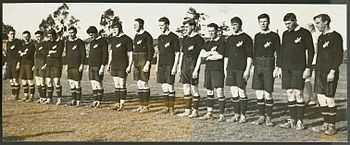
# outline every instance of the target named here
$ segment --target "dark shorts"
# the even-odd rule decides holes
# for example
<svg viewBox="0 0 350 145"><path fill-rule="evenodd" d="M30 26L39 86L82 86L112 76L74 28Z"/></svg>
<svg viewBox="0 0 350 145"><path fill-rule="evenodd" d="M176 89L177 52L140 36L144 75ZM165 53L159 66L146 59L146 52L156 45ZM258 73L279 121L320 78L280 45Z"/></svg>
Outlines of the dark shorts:
<svg viewBox="0 0 350 145"><path fill-rule="evenodd" d="M8 64L7 67L5 75L6 80L7 79L18 79L19 77L19 68L17 71L16 66L16 64Z"/></svg>
<svg viewBox="0 0 350 145"><path fill-rule="evenodd" d="M157 82L160 83L174 84L175 79L175 75L171 75L172 66L170 65L160 65L158 66L157 77Z"/></svg>
<svg viewBox="0 0 350 145"><path fill-rule="evenodd" d="M46 70L45 72L46 69L41 69L43 65L35 65L34 74L36 77L40 77L44 78L46 74Z"/></svg>
<svg viewBox="0 0 350 145"><path fill-rule="evenodd" d="M328 72L319 71L315 71L315 77L314 92L318 94L324 94L328 97L334 97L336 92L338 82L339 78L339 71L336 71L335 73L335 77L333 82L327 82L327 80Z"/></svg>
<svg viewBox="0 0 350 145"><path fill-rule="evenodd" d="M236 86L242 89L245 89L247 84L248 83L244 80L243 75L244 71L242 70L227 70L227 74L225 84L226 82L226 86Z"/></svg>
<svg viewBox="0 0 350 145"><path fill-rule="evenodd" d="M274 80L273 76L274 64L274 58L270 58L266 57L262 58L263 57L259 57L255 59L255 65L252 83L252 88L256 90L264 90L268 92L273 92Z"/></svg>
<svg viewBox="0 0 350 145"><path fill-rule="evenodd" d="M146 53L142 53L136 52L134 53L133 54L134 66L134 70L133 74L134 80L141 80L147 82L149 80L150 74L151 65L149 66L149 70L148 72L144 72L143 69L145 64L147 60L147 57Z"/></svg>
<svg viewBox="0 0 350 145"><path fill-rule="evenodd" d="M193 80L192 74L195 66L190 64L184 63L183 64L181 69L181 73L180 82L184 84L198 85L199 81L199 79L198 78L194 79ZM198 72L198 76L200 72L200 71L199 69Z"/></svg>
<svg viewBox="0 0 350 145"><path fill-rule="evenodd" d="M77 67L71 67L73 68L68 68L67 71L67 78L71 80L77 81L81 81L82 79L82 72L79 72L79 68Z"/></svg>
<svg viewBox="0 0 350 145"><path fill-rule="evenodd" d="M47 66L45 70L46 72L46 77L51 78L60 78L62 74L62 66Z"/></svg>
<svg viewBox="0 0 350 145"><path fill-rule="evenodd" d="M305 83L305 79L303 79L303 70L283 70L282 68L282 89L294 89L303 90L304 88Z"/></svg>
<svg viewBox="0 0 350 145"><path fill-rule="evenodd" d="M100 66L89 66L89 80L95 80L101 82L103 81L104 75L105 74L99 75L99 72Z"/></svg>
<svg viewBox="0 0 350 145"><path fill-rule="evenodd" d="M113 69L113 66L111 69L111 76L116 77L125 78L123 79L127 78L127 74L126 69Z"/></svg>
<svg viewBox="0 0 350 145"><path fill-rule="evenodd" d="M225 79L224 75L224 71L222 70L207 70L206 68L205 73L204 87L207 89L213 90L215 88L224 88L224 79Z"/></svg>
<svg viewBox="0 0 350 145"><path fill-rule="evenodd" d="M32 69L33 65L21 65L20 68L20 79L25 80L33 80L33 71Z"/></svg>

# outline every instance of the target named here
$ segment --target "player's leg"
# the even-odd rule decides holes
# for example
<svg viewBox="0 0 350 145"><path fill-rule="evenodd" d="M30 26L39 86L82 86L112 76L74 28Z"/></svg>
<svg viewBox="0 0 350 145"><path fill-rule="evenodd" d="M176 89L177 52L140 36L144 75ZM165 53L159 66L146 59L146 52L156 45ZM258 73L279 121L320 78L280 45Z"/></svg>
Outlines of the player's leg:
<svg viewBox="0 0 350 145"><path fill-rule="evenodd" d="M214 90L212 89L207 88L207 92L206 105L206 110L207 110L205 115L199 118L200 119L204 120L211 119L213 118L213 114L214 98L215 100L214 95Z"/></svg>
<svg viewBox="0 0 350 145"><path fill-rule="evenodd" d="M71 79L68 79L68 81L70 88L71 97L72 99L69 105L74 106L72 105L76 105L77 96L76 92L76 88L75 81Z"/></svg>
<svg viewBox="0 0 350 145"><path fill-rule="evenodd" d="M47 93L47 97L45 101L44 100L43 104L48 104L52 102L53 94L54 89L52 83L53 85L53 80L50 76L46 78Z"/></svg>
<svg viewBox="0 0 350 145"><path fill-rule="evenodd" d="M115 102L116 102L113 107L112 109L114 110L118 110L120 106L120 101L121 97L120 94L121 96L120 90L121 88L119 80L119 77L114 76L113 79L115 90L115 95L114 93L115 97Z"/></svg>
<svg viewBox="0 0 350 145"><path fill-rule="evenodd" d="M158 113L168 113L169 111L170 106L169 105L169 98L170 100L169 95L169 89L168 85L170 85L166 83L162 83L161 86L162 92L162 96L164 99L164 104L165 108Z"/></svg>
<svg viewBox="0 0 350 145"><path fill-rule="evenodd" d="M33 82L33 77L31 77L29 81L28 79L29 91L29 100L28 98L26 102L32 102L34 99L35 89L34 80Z"/></svg>
<svg viewBox="0 0 350 145"><path fill-rule="evenodd" d="M57 98L56 105L60 105L62 102L62 87L60 82L60 78L58 77L54 77L53 80L55 88L55 90Z"/></svg>
<svg viewBox="0 0 350 145"><path fill-rule="evenodd" d="M258 125L260 125L264 123L265 121L265 105L264 94L264 90L257 90L255 91L256 95L257 101L258 117L259 116L258 120L257 120L251 123Z"/></svg>
<svg viewBox="0 0 350 145"><path fill-rule="evenodd" d="M183 84L184 101L185 106L185 110L184 112L177 115L178 116L182 117L187 116L191 114L192 99L191 92L191 84L187 83L189 84Z"/></svg>
<svg viewBox="0 0 350 145"><path fill-rule="evenodd" d="M219 120L218 120L219 122L224 121L225 121L224 112L225 114L225 109L226 99L224 95L223 88L216 88L216 92L218 100L219 108Z"/></svg>
<svg viewBox="0 0 350 145"><path fill-rule="evenodd" d="M176 96L174 84L172 83L173 84L168 84L169 98L169 111L171 115L174 115L175 114L174 109L175 111L175 102ZM174 79L173 82L175 79L174 77Z"/></svg>
<svg viewBox="0 0 350 145"><path fill-rule="evenodd" d="M272 126L274 125L272 121L270 120L272 120L272 116L273 110L274 101L271 90L265 90L264 93L265 105L265 109L266 117L265 122L266 126Z"/></svg>
<svg viewBox="0 0 350 145"><path fill-rule="evenodd" d="M245 123L246 121L246 113L247 109L248 99L245 88L240 88L239 86L238 91L239 98L240 102L239 100L240 106L240 118L239 123Z"/></svg>
<svg viewBox="0 0 350 145"><path fill-rule="evenodd" d="M124 108L126 102L127 96L126 80L126 76L127 78L126 74L124 77L122 77L118 80L120 89L119 92L120 90L120 105L118 111L122 111Z"/></svg>
<svg viewBox="0 0 350 145"><path fill-rule="evenodd" d="M295 128L296 112L296 99L294 95L294 92L292 88L292 83L291 83L293 78L292 75L291 71L286 70L282 70L282 89L285 89L286 91L287 96L288 100L288 105L289 114L290 118L286 120L288 121L287 122L280 125L280 127L285 128Z"/></svg>
<svg viewBox="0 0 350 145"><path fill-rule="evenodd" d="M339 71L336 71L335 73L335 77L333 81L331 82L327 82L326 97L326 101L328 108L327 106L328 114L328 128L325 132L326 135L332 135L336 134L336 120L337 108L334 97L335 97L336 89L337 89L337 85L339 78Z"/></svg>
<svg viewBox="0 0 350 145"><path fill-rule="evenodd" d="M238 86L230 86L230 91L232 96L231 100L232 100L234 110L233 113L234 111L234 116L226 121L231 122L237 122L239 120L240 116L240 102L238 90L239 90Z"/></svg>
<svg viewBox="0 0 350 145"><path fill-rule="evenodd" d="M38 90L39 95L39 99L35 102L39 103L43 102L44 99L43 94L43 87L42 89L43 83L42 85L43 81L42 78L38 76L36 76L35 79L35 84Z"/></svg>
<svg viewBox="0 0 350 145"><path fill-rule="evenodd" d="M22 79L21 81L23 90L23 94L24 98L23 98L19 101L24 101L28 99L29 97L28 96L29 92L29 88L28 81L26 79Z"/></svg>

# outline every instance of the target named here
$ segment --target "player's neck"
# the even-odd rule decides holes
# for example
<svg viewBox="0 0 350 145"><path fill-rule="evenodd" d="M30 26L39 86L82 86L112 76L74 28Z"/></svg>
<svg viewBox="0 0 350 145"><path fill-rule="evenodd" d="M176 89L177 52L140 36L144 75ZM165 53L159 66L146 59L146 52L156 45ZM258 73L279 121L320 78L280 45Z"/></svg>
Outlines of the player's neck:
<svg viewBox="0 0 350 145"><path fill-rule="evenodd" d="M187 36L192 37L193 37L197 35L199 33L192 31L194 32L192 32Z"/></svg>
<svg viewBox="0 0 350 145"><path fill-rule="evenodd" d="M268 28L264 30L261 30L261 33L264 34L270 33L272 31Z"/></svg>
<svg viewBox="0 0 350 145"><path fill-rule="evenodd" d="M241 30L237 30L239 31L233 32L233 35L239 35L243 33L243 31Z"/></svg>
<svg viewBox="0 0 350 145"><path fill-rule="evenodd" d="M139 35L140 35L144 33L145 31L146 30L142 29L136 33Z"/></svg>
<svg viewBox="0 0 350 145"><path fill-rule="evenodd" d="M167 30L161 34L165 35L169 35L170 34L170 30L169 29Z"/></svg>
<svg viewBox="0 0 350 145"><path fill-rule="evenodd" d="M323 33L323 34L327 34L333 32L333 31L329 26L327 27L326 27L324 32Z"/></svg>

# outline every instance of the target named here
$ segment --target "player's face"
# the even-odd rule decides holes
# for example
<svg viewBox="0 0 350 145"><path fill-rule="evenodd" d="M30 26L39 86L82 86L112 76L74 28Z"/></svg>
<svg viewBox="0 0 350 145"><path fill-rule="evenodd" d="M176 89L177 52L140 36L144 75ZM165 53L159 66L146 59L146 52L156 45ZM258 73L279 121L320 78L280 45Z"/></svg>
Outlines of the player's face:
<svg viewBox="0 0 350 145"><path fill-rule="evenodd" d="M231 23L231 27L233 32L237 33L240 29L240 27L241 27L239 23Z"/></svg>
<svg viewBox="0 0 350 145"><path fill-rule="evenodd" d="M9 31L8 34L8 39L10 40L14 40L15 36L15 32L13 31Z"/></svg>
<svg viewBox="0 0 350 145"><path fill-rule="evenodd" d="M41 34L35 34L35 37L37 41L42 41L43 38Z"/></svg>
<svg viewBox="0 0 350 145"><path fill-rule="evenodd" d="M134 30L137 32L139 32L141 28L139 23L136 21L134 21L134 25L132 26L134 26Z"/></svg>
<svg viewBox="0 0 350 145"><path fill-rule="evenodd" d="M296 25L296 21L295 21L287 20L289 21L284 21L285 25L289 32L290 31L291 31L295 29Z"/></svg>
<svg viewBox="0 0 350 145"><path fill-rule="evenodd" d="M217 30L213 27L208 27L208 29L209 35L211 39L215 39L217 36Z"/></svg>
<svg viewBox="0 0 350 145"><path fill-rule="evenodd" d="M29 41L31 37L30 36L28 33L24 33L23 36L24 41L27 42Z"/></svg>
<svg viewBox="0 0 350 145"><path fill-rule="evenodd" d="M314 20L316 28L321 32L324 32L326 28L327 24L326 20L324 23L320 17L319 17Z"/></svg>
<svg viewBox="0 0 350 145"><path fill-rule="evenodd" d="M113 34L118 35L119 33L119 28L118 27L114 27L112 30Z"/></svg>
<svg viewBox="0 0 350 145"><path fill-rule="evenodd" d="M68 33L69 38L73 39L76 38L76 32L73 30L69 30Z"/></svg>
<svg viewBox="0 0 350 145"><path fill-rule="evenodd" d="M259 22L259 23L261 30L266 31L264 30L268 30L269 26L269 20L266 18L262 18L258 20Z"/></svg>
<svg viewBox="0 0 350 145"><path fill-rule="evenodd" d="M168 29L168 25L166 24L164 23L166 22L159 22L159 27L162 33L165 33Z"/></svg>
<svg viewBox="0 0 350 145"><path fill-rule="evenodd" d="M47 36L48 40L53 41L54 41L53 35L51 34L47 34Z"/></svg>
<svg viewBox="0 0 350 145"><path fill-rule="evenodd" d="M189 35L193 32L194 28L194 26L193 25L185 24L184 27L184 31L185 35Z"/></svg>
<svg viewBox="0 0 350 145"><path fill-rule="evenodd" d="M97 38L97 33L89 33L87 34L91 37L90 38L94 39Z"/></svg>

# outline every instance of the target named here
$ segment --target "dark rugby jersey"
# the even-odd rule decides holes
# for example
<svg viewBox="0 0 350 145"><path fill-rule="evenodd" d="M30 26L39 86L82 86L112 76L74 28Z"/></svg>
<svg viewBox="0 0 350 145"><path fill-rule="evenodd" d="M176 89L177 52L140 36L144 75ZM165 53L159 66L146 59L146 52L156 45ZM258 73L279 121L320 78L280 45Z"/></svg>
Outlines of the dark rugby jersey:
<svg viewBox="0 0 350 145"><path fill-rule="evenodd" d="M226 41L225 57L229 58L228 59L228 64L227 69L230 70L234 69L237 70L245 70L247 63L247 58L253 56L253 41L250 36L245 33L240 33L242 34L233 35L229 36Z"/></svg>
<svg viewBox="0 0 350 145"><path fill-rule="evenodd" d="M316 63L316 70L326 71L327 72L331 69L338 70L339 65L342 63L343 59L343 39L341 35L337 32L333 31L332 32L321 34L318 39L317 47L318 53Z"/></svg>
<svg viewBox="0 0 350 145"><path fill-rule="evenodd" d="M48 54L48 49L47 45L45 41L40 41L42 42L35 42L35 48L36 50L34 59L35 65L40 66L44 65L46 62L46 58Z"/></svg>
<svg viewBox="0 0 350 145"><path fill-rule="evenodd" d="M7 46L6 51L7 58L6 60L8 64L16 64L20 59L18 51L19 53L19 51L22 47L22 41L17 39L12 40L14 41L7 41L6 48Z"/></svg>
<svg viewBox="0 0 350 145"><path fill-rule="evenodd" d="M48 53L46 60L47 65L52 66L54 66L61 67L62 63L62 55L64 48L64 42L62 40L58 40L56 41L47 41ZM50 54L49 53L50 51L54 52Z"/></svg>
<svg viewBox="0 0 350 145"><path fill-rule="evenodd" d="M66 39L66 55L67 63L68 67L79 67L82 63L83 65L85 60L86 54L85 45L83 41L81 39L77 38L73 40Z"/></svg>
<svg viewBox="0 0 350 145"><path fill-rule="evenodd" d="M271 31L267 33L262 33L260 32L255 35L254 42L253 53L254 51L254 58L259 57L274 57L276 51L277 66L281 67L280 66L279 62L280 56L280 45L281 47L279 35L276 33Z"/></svg>
<svg viewBox="0 0 350 145"><path fill-rule="evenodd" d="M203 38L198 34L197 33L194 37L186 36L183 38L183 47L181 51L183 52L183 63L186 62L193 62L195 63L191 63L195 65L196 62L201 50L202 49L205 42ZM186 65L188 64L184 64L182 66Z"/></svg>
<svg viewBox="0 0 350 145"><path fill-rule="evenodd" d="M21 53L25 55L21 56L20 61L21 61L21 65L34 65L34 61L35 49L35 45L33 41L32 41L28 43L23 42L22 47L20 50Z"/></svg>
<svg viewBox="0 0 350 145"><path fill-rule="evenodd" d="M225 38L222 37L217 40L210 40L206 42L204 48L207 52L212 51L218 52L220 55L224 55L226 45L225 42ZM218 60L207 60L205 61L206 65L206 69L209 70L223 70L224 68L224 59L220 59Z"/></svg>
<svg viewBox="0 0 350 145"><path fill-rule="evenodd" d="M111 65L113 68L124 69L128 66L129 62L128 56L128 52L133 51L133 44L132 39L128 36L124 34L118 37L116 36L112 37L109 41L109 45L111 46L112 56Z"/></svg>
<svg viewBox="0 0 350 145"><path fill-rule="evenodd" d="M314 47L311 33L307 30L301 27L297 27L296 30L290 31L287 30L283 32L282 40L281 53L281 67L284 69L300 70L304 70L306 67L310 68L313 59L314 53ZM305 50L308 50L308 62L306 62L306 54Z"/></svg>
<svg viewBox="0 0 350 145"><path fill-rule="evenodd" d="M178 37L175 33L171 32L170 33L166 35L164 34L159 36L158 39L159 58L159 65L173 65L175 60L175 53L180 51L180 46Z"/></svg>
<svg viewBox="0 0 350 145"><path fill-rule="evenodd" d="M145 31L141 34L137 34L135 35L133 43L134 47L134 52L143 52L147 54L147 59L148 61L152 61L154 53L153 43L153 39L151 35L146 31Z"/></svg>
<svg viewBox="0 0 350 145"><path fill-rule="evenodd" d="M89 54L88 64L91 66L94 66L107 65L108 61L108 46L106 39L100 37L96 39L91 41L90 43Z"/></svg>

